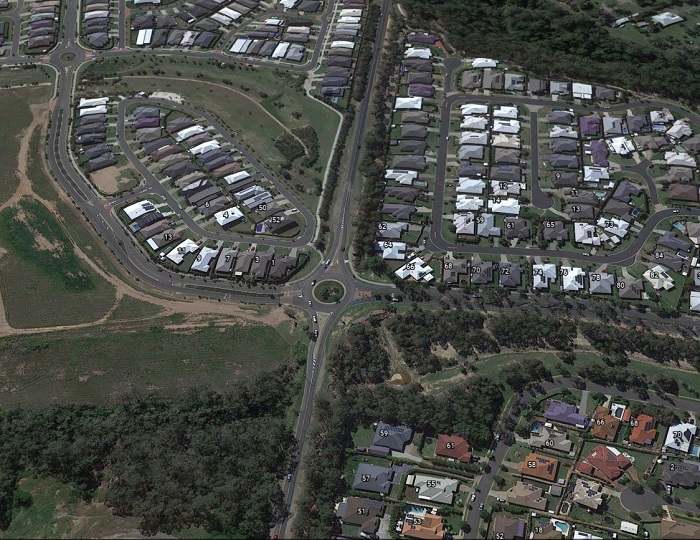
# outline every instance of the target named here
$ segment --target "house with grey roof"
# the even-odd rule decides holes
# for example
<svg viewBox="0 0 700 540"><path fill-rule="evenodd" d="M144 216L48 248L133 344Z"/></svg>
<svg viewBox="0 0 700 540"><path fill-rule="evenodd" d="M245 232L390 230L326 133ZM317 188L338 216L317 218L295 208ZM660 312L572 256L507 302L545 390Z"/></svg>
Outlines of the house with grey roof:
<svg viewBox="0 0 700 540"><path fill-rule="evenodd" d="M460 160L468 160L472 159L479 160L483 160L484 156L484 147L475 145L462 145L459 149L457 155Z"/></svg>
<svg viewBox="0 0 700 540"><path fill-rule="evenodd" d="M464 71L461 76L461 85L465 90L469 90L478 89L482 87L482 77L480 71Z"/></svg>
<svg viewBox="0 0 700 540"><path fill-rule="evenodd" d="M549 87L548 82L544 80L533 78L529 78L527 88L529 94L536 95L542 95L546 94Z"/></svg>
<svg viewBox="0 0 700 540"><path fill-rule="evenodd" d="M401 122L404 124L426 124L429 122L430 118L429 114L424 111L412 111L404 111L401 115Z"/></svg>
<svg viewBox="0 0 700 540"><path fill-rule="evenodd" d="M466 259L449 259L445 258L442 265L442 281L447 284L462 286L466 286L469 284L470 272L470 262Z"/></svg>
<svg viewBox="0 0 700 540"><path fill-rule="evenodd" d="M642 294L644 291L644 286L642 280L638 278L631 278L619 277L616 285L620 299L633 300L638 300L642 298Z"/></svg>
<svg viewBox="0 0 700 540"><path fill-rule="evenodd" d="M547 241L568 241L569 237L569 232L564 222L560 221L544 221L542 229L543 239Z"/></svg>
<svg viewBox="0 0 700 540"><path fill-rule="evenodd" d="M625 122L627 126L627 129L630 134L643 132L650 131L650 123L647 119L646 115L626 115Z"/></svg>
<svg viewBox="0 0 700 540"><path fill-rule="evenodd" d="M507 72L504 79L504 89L507 91L517 92L521 92L525 91L526 86L526 82L525 75L521 73Z"/></svg>
<svg viewBox="0 0 700 540"><path fill-rule="evenodd" d="M527 221L523 218L510 216L505 218L505 237L509 239L528 239L532 235Z"/></svg>
<svg viewBox="0 0 700 540"><path fill-rule="evenodd" d="M554 174L553 184L555 188L559 189L567 187L577 187L579 184L579 175L574 172L559 171Z"/></svg>
<svg viewBox="0 0 700 540"><path fill-rule="evenodd" d="M477 219L477 235L483 237L501 237L501 229L495 225L495 218L494 214L486 213L482 213Z"/></svg>
<svg viewBox="0 0 700 540"><path fill-rule="evenodd" d="M550 83L550 94L555 95L559 95L566 96L570 95L570 84L566 82L552 81Z"/></svg>
<svg viewBox="0 0 700 540"><path fill-rule="evenodd" d="M426 160L424 156L402 156L393 156L392 161L392 169L400 169L415 170L421 172L426 169Z"/></svg>
<svg viewBox="0 0 700 540"><path fill-rule="evenodd" d="M606 142L601 139L590 141L587 147L587 151L590 152L593 165L597 167L609 167L609 162L608 158L609 154L609 149Z"/></svg>
<svg viewBox="0 0 700 540"><path fill-rule="evenodd" d="M658 245L668 248L672 250L681 250L686 252L690 252L692 248L692 244L688 241L682 238L677 234L670 231L665 233L658 239L657 244Z"/></svg>
<svg viewBox="0 0 700 540"><path fill-rule="evenodd" d="M615 286L615 275L604 272L593 272L589 274L589 292L592 294L604 294L611 295Z"/></svg>
<svg viewBox="0 0 700 540"><path fill-rule="evenodd" d="M522 283L523 268L518 264L510 263L500 263L498 268L499 280L499 285L503 287L519 287Z"/></svg>
<svg viewBox="0 0 700 540"><path fill-rule="evenodd" d="M614 215L631 223L632 219L631 212L632 208L630 205L623 202L619 200L611 198L606 204L603 209L604 212Z"/></svg>
<svg viewBox="0 0 700 540"><path fill-rule="evenodd" d="M344 525L356 526L360 528L360 536L369 537L377 532L380 522L380 518L384 515L385 507L384 503L373 499L357 497L347 497L337 506L336 515Z"/></svg>
<svg viewBox="0 0 700 540"><path fill-rule="evenodd" d="M503 71L498 70L494 70L490 68L485 68L483 74L483 80L482 85L484 89L500 91L504 89L504 75Z"/></svg>
<svg viewBox="0 0 700 540"><path fill-rule="evenodd" d="M473 178L486 176L487 170L486 166L478 165L471 165L466 162L462 162L459 167L458 172L459 177L471 177Z"/></svg>
<svg viewBox="0 0 700 540"><path fill-rule="evenodd" d="M688 489L693 488L696 484L700 484L700 463L688 460L684 460L680 462L673 461L665 464L663 471L662 480L664 484L676 487L677 486Z"/></svg>
<svg viewBox="0 0 700 540"><path fill-rule="evenodd" d="M402 233L408 231L409 227L409 223L395 222L380 222L377 226L376 236L381 239L394 240L400 240Z"/></svg>
<svg viewBox="0 0 700 540"><path fill-rule="evenodd" d="M518 149L504 148L495 148L494 155L494 159L497 163L510 164L517 165L520 161L520 152Z"/></svg>
<svg viewBox="0 0 700 540"><path fill-rule="evenodd" d="M403 124L401 127L401 138L404 139L410 138L417 139L425 139L427 136L427 127L423 125L415 124Z"/></svg>
<svg viewBox="0 0 700 540"><path fill-rule="evenodd" d="M402 186L396 186L392 187L385 187L385 195L402 201L408 203L413 203L420 194L420 190L415 188Z"/></svg>
<svg viewBox="0 0 700 540"><path fill-rule="evenodd" d="M603 131L605 136L615 136L623 134L622 123L622 119L620 118L608 116L604 116L602 120L603 122Z"/></svg>
<svg viewBox="0 0 700 540"><path fill-rule="evenodd" d="M554 450L567 453L571 451L573 446L573 441L569 440L566 432L553 428L549 428L541 424L537 431L531 434L527 444L535 449L541 449Z"/></svg>
<svg viewBox="0 0 700 540"><path fill-rule="evenodd" d="M612 196L613 198L629 203L632 197L638 196L641 192L641 189L636 185L628 181L624 180L619 183Z"/></svg>
<svg viewBox="0 0 700 540"><path fill-rule="evenodd" d="M597 136L601 133L602 123L601 117L595 114L585 116L581 116L579 119L579 124L580 132L582 136L593 137Z"/></svg>
<svg viewBox="0 0 700 540"><path fill-rule="evenodd" d="M231 274L235 261L238 255L238 248L234 247L222 249L217 260L215 267L215 273L220 274Z"/></svg>
<svg viewBox="0 0 700 540"><path fill-rule="evenodd" d="M454 501L455 494L459 489L459 481L454 479L422 474L408 474L406 481L406 486L413 489L419 500L426 501L433 503L452 505Z"/></svg>
<svg viewBox="0 0 700 540"><path fill-rule="evenodd" d="M563 209L563 212L572 220L587 220L595 218L595 209L593 206L586 204L566 204Z"/></svg>
<svg viewBox="0 0 700 540"><path fill-rule="evenodd" d="M373 439L372 445L388 448L394 451L403 452L405 447L411 440L413 436L413 430L405 426L395 426L379 421L377 425Z"/></svg>
<svg viewBox="0 0 700 540"><path fill-rule="evenodd" d="M562 138L555 138L550 140L550 147L553 154L572 153L578 152L578 142L576 139Z"/></svg>
<svg viewBox="0 0 700 540"><path fill-rule="evenodd" d="M485 261L472 261L471 266L471 280L472 284L493 284L493 263Z"/></svg>
<svg viewBox="0 0 700 540"><path fill-rule="evenodd" d="M411 216L416 212L416 207L411 205L390 203L383 203L380 210L381 214L390 215L398 220L405 221L410 221Z"/></svg>
<svg viewBox="0 0 700 540"><path fill-rule="evenodd" d="M552 124L564 124L568 125L573 124L574 116L572 112L563 110L555 110L547 114L546 118L546 122Z"/></svg>
<svg viewBox="0 0 700 540"><path fill-rule="evenodd" d="M522 179L522 169L519 167L511 165L500 165L491 168L491 173L490 175L491 179L515 182L520 182Z"/></svg>
<svg viewBox="0 0 700 540"><path fill-rule="evenodd" d="M556 168L560 168L579 169L579 163L578 156L574 155L562 154L552 154L549 158L549 162L552 167Z"/></svg>
<svg viewBox="0 0 700 540"><path fill-rule="evenodd" d="M383 494L387 494L391 491L391 486L394 475L394 470L369 463L360 463L354 477L352 485L353 489L361 490Z"/></svg>
<svg viewBox="0 0 700 540"><path fill-rule="evenodd" d="M595 86L594 92L596 100L609 101L613 101L617 99L617 93L615 90L604 87L599 86Z"/></svg>

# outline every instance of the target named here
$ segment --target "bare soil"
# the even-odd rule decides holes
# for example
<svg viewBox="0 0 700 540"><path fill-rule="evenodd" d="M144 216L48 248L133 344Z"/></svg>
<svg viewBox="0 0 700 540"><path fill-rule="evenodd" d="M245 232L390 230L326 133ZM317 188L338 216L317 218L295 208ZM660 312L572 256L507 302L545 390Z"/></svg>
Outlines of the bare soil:
<svg viewBox="0 0 700 540"><path fill-rule="evenodd" d="M116 194L119 190L119 184L117 179L121 171L116 166L111 166L89 174L91 179L100 192L109 195Z"/></svg>

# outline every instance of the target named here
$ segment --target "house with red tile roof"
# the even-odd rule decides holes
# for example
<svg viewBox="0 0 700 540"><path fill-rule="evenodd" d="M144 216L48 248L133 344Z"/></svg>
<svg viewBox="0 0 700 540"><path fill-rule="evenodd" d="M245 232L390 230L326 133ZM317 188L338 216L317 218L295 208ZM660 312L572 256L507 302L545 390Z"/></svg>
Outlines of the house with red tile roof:
<svg viewBox="0 0 700 540"><path fill-rule="evenodd" d="M461 436L440 434L437 440L435 451L436 456L442 457L465 463L471 463L472 457L471 444Z"/></svg>
<svg viewBox="0 0 700 540"><path fill-rule="evenodd" d="M600 477L608 480L613 481L622 476L623 472L631 464L630 460L614 447L599 445L592 449L591 453L575 466L578 471L586 474Z"/></svg>
<svg viewBox="0 0 700 540"><path fill-rule="evenodd" d="M636 444L643 445L651 445L657 434L655 418L645 414L641 414L630 420L632 428L629 438L630 441Z"/></svg>

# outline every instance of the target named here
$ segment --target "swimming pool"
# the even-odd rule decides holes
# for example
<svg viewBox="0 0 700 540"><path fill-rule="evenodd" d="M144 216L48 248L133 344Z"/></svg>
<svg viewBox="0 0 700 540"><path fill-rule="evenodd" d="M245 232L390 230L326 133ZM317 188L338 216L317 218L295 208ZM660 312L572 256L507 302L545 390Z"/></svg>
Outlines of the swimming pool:
<svg viewBox="0 0 700 540"><path fill-rule="evenodd" d="M565 536L567 535L570 527L568 523L560 521L553 520L553 523L554 527L561 531Z"/></svg>
<svg viewBox="0 0 700 540"><path fill-rule="evenodd" d="M539 433L541 427L541 423L539 422L533 422L530 427L530 432L533 433Z"/></svg>
<svg viewBox="0 0 700 540"><path fill-rule="evenodd" d="M406 510L407 512L419 517L425 515L427 512L427 508L421 506L413 505L407 505Z"/></svg>

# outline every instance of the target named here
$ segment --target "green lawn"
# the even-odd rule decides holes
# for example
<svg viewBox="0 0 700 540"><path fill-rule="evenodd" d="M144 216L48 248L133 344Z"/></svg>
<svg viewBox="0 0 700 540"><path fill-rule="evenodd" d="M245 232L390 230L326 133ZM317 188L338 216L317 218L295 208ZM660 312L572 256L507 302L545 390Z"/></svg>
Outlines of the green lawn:
<svg viewBox="0 0 700 540"><path fill-rule="evenodd" d="M18 155L20 143L19 138L21 134L31 123L32 117L27 99L28 95L38 91L24 89L20 90L0 90L0 108L5 111L3 120L0 124L0 138L3 142L3 150L0 154L0 203L7 201L15 192L19 183L17 175Z"/></svg>
<svg viewBox="0 0 700 540"><path fill-rule="evenodd" d="M40 84L53 83L55 76L55 70L44 66L36 66L38 67L27 68L3 67L0 71L0 87L7 87L24 85L33 86Z"/></svg>
<svg viewBox="0 0 700 540"><path fill-rule="evenodd" d="M119 302L118 306L110 315L107 320L112 321L120 321L127 320L142 319L154 317L162 313L163 308L157 305L128 296L124 296Z"/></svg>
<svg viewBox="0 0 700 540"><path fill-rule="evenodd" d="M306 345L291 346L286 331L260 325L190 328L169 331L161 326L149 327L147 322L134 324L65 331L41 335L12 337L0 340L0 358L2 362L4 379L0 399L0 406L38 406L54 403L101 403L117 401L128 391L145 395L155 390L165 395L178 394L191 387L204 385L223 391L236 384L241 378L297 358L300 349Z"/></svg>

